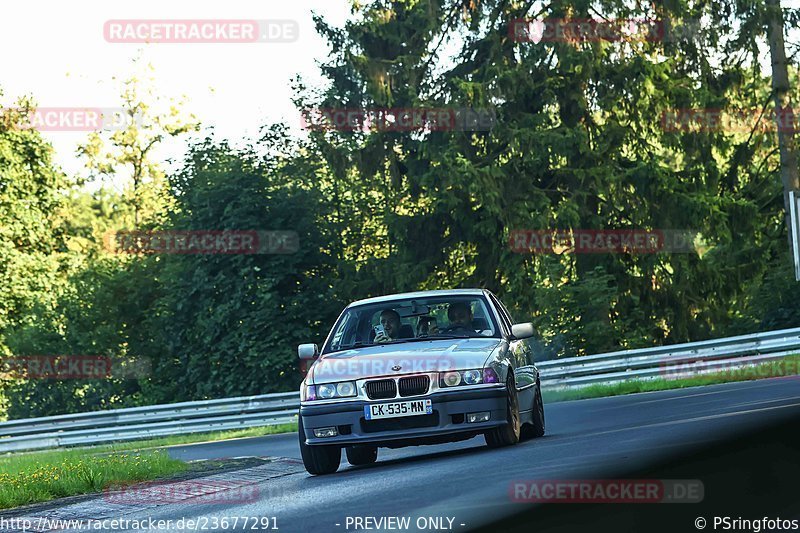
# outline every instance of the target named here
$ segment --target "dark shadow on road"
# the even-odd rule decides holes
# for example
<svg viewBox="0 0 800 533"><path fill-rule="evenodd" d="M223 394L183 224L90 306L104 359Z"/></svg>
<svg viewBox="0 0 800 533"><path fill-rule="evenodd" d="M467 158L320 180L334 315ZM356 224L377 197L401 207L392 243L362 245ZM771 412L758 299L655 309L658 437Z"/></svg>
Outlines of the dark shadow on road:
<svg viewBox="0 0 800 533"><path fill-rule="evenodd" d="M800 416L794 415L780 420L736 436L691 452L658 461L650 466L632 471L619 471L612 477L620 479L700 479L704 485L704 499L701 503L665 504L598 504L556 503L535 505L519 503L520 513L475 530L488 533L497 531L524 532L536 531L561 532L611 531L618 532L661 531L679 532L700 531L694 521L703 517L706 531L714 531L714 518L761 520L765 518L800 519L800 500L798 489L800 477ZM720 522L715 531L756 531L752 528L724 528ZM762 524L758 526L762 532L767 529Z"/></svg>

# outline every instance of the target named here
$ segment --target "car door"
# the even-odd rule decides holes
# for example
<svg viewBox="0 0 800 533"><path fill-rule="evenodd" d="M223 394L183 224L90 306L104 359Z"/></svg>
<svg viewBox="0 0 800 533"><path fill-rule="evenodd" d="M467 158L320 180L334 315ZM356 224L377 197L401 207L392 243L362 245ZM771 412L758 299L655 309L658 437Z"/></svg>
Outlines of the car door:
<svg viewBox="0 0 800 533"><path fill-rule="evenodd" d="M499 315L506 331L509 335L509 352L515 361L515 382L518 392L521 411L528 411L532 410L536 379L536 369L533 363L531 346L527 339L514 340L510 337L511 327L514 322L506 308L498 298L490 293L490 298Z"/></svg>

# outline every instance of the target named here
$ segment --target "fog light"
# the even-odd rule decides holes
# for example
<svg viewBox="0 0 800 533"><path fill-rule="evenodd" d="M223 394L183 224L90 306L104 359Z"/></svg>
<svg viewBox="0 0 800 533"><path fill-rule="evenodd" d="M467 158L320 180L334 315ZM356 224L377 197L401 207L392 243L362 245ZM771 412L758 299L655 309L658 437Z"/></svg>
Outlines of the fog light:
<svg viewBox="0 0 800 533"><path fill-rule="evenodd" d="M314 433L317 438L334 437L338 435L337 427L327 427L325 428L314 429Z"/></svg>
<svg viewBox="0 0 800 533"><path fill-rule="evenodd" d="M490 419L490 412L480 412L476 413L467 413L467 419L468 423L472 423L485 422Z"/></svg>

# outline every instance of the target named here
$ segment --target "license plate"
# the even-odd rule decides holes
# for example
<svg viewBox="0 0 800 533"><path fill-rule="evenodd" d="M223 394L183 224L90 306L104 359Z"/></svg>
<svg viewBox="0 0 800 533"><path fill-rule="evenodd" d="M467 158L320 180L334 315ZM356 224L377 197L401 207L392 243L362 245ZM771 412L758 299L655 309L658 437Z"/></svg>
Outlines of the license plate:
<svg viewBox="0 0 800 533"><path fill-rule="evenodd" d="M372 404L364 406L365 419L368 420L432 414L432 403L430 399L425 400L417 400L378 404Z"/></svg>

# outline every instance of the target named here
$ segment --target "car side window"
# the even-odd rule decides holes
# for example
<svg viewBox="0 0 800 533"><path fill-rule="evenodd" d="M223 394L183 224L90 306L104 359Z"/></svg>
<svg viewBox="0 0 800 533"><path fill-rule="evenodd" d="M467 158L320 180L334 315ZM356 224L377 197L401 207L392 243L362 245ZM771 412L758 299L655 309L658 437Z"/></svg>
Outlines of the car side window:
<svg viewBox="0 0 800 533"><path fill-rule="evenodd" d="M495 298L498 303L500 307L500 308L505 315L507 319L512 325L515 323L508 310L505 306L500 300L495 297Z"/></svg>
<svg viewBox="0 0 800 533"><path fill-rule="evenodd" d="M512 323L504 307L494 295L490 293L490 299L497 310L498 314L500 315L501 321L504 324L504 328L507 334L510 334L511 328Z"/></svg>
<svg viewBox="0 0 800 533"><path fill-rule="evenodd" d="M514 323L514 317L511 316L511 313L508 312L508 309L503 302L500 302L500 300L496 300L500 303L500 307L505 311L506 315L513 325Z"/></svg>
<svg viewBox="0 0 800 533"><path fill-rule="evenodd" d="M506 320L510 321L511 326L515 323L513 319L505 306L496 298L494 300L497 304L500 311ZM530 342L526 342L528 348L525 350L526 356L526 364L535 364L533 351ZM509 329L510 331L510 324Z"/></svg>
<svg viewBox="0 0 800 533"><path fill-rule="evenodd" d="M342 322L339 327L335 332L331 342L334 345L339 345L343 343L343 339L348 326L350 316L349 314L344 316Z"/></svg>

